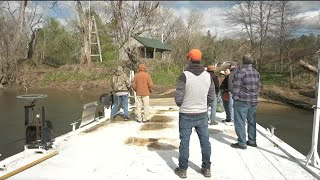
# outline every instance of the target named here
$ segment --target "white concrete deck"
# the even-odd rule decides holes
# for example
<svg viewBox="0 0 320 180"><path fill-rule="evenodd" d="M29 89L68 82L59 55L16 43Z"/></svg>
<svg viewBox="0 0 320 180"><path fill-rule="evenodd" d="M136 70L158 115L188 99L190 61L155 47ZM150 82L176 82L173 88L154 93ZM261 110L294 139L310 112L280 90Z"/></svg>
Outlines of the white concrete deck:
<svg viewBox="0 0 320 180"><path fill-rule="evenodd" d="M100 123L99 127L96 127L86 132L79 132L73 133L57 138L56 142L57 150L59 154L12 177L10 179L108 179L115 179L119 180L126 179L181 179L172 171L178 166L179 146L178 117L177 106L170 110L168 106L151 107L152 121L143 125L133 121L126 122L122 121L106 122ZM259 133L257 133L258 148L249 147L245 150L230 148L230 144L236 142L236 137L233 126L227 126L221 122L217 125L209 127L210 139L212 150L212 154L211 158L212 164L212 177L209 179L229 179L246 180L254 179L259 180L270 179L274 180L289 179L304 180L316 178L303 168L296 162L282 151L270 141ZM190 144L190 149L189 168L187 172L188 179L207 179L200 174L201 160L201 153L199 141L195 131L192 132ZM34 154L25 157L26 152L21 153L16 156L21 156L20 160L6 164L8 171L0 171L0 177L4 174L9 172L26 163L43 156L42 154ZM224 113L218 113L219 120L224 118Z"/></svg>

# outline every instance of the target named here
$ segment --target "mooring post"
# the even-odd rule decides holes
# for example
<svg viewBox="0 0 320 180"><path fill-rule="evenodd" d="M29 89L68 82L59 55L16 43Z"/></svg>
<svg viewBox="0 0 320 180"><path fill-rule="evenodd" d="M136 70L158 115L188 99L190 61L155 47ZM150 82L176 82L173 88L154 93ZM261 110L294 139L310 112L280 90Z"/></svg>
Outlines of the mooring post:
<svg viewBox="0 0 320 180"><path fill-rule="evenodd" d="M72 131L75 131L76 129L76 124L79 122L76 121L73 123L69 125L72 125Z"/></svg>
<svg viewBox="0 0 320 180"><path fill-rule="evenodd" d="M4 171L7 170L5 165L1 160L0 162L0 170ZM0 156L1 158L1 153Z"/></svg>
<svg viewBox="0 0 320 180"><path fill-rule="evenodd" d="M270 129L271 137L274 136L274 132L276 128L274 126L270 125Z"/></svg>

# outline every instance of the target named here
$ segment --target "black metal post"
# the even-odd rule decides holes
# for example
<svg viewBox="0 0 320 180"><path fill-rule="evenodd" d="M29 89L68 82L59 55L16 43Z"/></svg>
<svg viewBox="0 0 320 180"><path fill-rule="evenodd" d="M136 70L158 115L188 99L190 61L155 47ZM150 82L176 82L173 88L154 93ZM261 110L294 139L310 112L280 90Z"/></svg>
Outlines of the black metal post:
<svg viewBox="0 0 320 180"><path fill-rule="evenodd" d="M41 114L42 118L41 116L41 144L45 147L43 148L47 149L47 143L45 137L44 128L45 130L45 107L43 106L41 106L41 112L42 110Z"/></svg>

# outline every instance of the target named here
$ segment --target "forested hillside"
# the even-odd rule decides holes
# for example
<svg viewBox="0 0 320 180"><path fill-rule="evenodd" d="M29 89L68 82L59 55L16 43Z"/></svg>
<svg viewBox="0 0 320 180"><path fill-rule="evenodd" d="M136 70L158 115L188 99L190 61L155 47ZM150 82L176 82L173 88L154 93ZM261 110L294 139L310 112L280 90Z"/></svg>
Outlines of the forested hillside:
<svg viewBox="0 0 320 180"><path fill-rule="evenodd" d="M55 11L63 6L73 12L75 16L64 17L44 15L43 4L36 1L15 1L15 6L10 6L11 1L2 1L0 11L0 86L6 88L43 88L64 86L72 83L71 89L76 88L81 89L90 83L101 88L108 86L109 78L115 66L133 64L131 56L135 47L131 47L129 42L131 37L138 36L161 40L173 49L165 59L156 58L147 60L138 57L138 61L147 62L155 82L159 86L163 85L173 88L178 76L185 66L187 52L192 48L199 48L203 54L203 64L207 65L227 61L240 61L243 54L251 53L255 60L255 66L262 75L262 84L284 86L289 87L293 85L301 86L305 84L315 85L315 74L302 66L300 60L316 67L318 59L315 53L319 49L320 39L319 34L308 33L298 34L298 30L302 28L303 17L297 15L297 9L292 8L289 1L240 1L224 12L226 22L239 29L232 37L224 37L209 29L202 12L196 9L189 10L184 19L175 15L175 9L164 6L162 2L125 1L86 2L82 1L67 2L59 1L46 2L48 11ZM98 57L89 56L98 52L97 47L90 45L89 35L91 18L95 18L99 34L102 54L102 63ZM314 19L316 24L320 26L319 19ZM125 52L126 56L122 56L120 52Z"/></svg>

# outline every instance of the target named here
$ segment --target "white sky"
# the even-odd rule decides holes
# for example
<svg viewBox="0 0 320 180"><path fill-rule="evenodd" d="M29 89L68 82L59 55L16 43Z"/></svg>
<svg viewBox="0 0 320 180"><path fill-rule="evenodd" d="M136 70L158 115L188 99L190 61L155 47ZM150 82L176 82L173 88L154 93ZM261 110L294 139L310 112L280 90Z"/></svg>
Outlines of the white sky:
<svg viewBox="0 0 320 180"><path fill-rule="evenodd" d="M234 6L236 2L232 1L160 1L161 4L167 7L173 8L175 11L175 15L185 20L190 9L196 9L202 13L203 13L203 21L205 25L207 30L210 30L212 34L215 34L219 37L233 37L237 32L241 31L241 27L237 27L231 26L224 21L225 17L223 14L225 11ZM296 8L299 11L298 14L299 17L304 17L303 23L301 28L301 32L307 33L312 32L316 33L320 33L320 1L291 1L291 6ZM75 1L58 1L57 6L52 9L48 8L51 7L54 1L37 1L39 5L38 10L39 14L43 12L44 16L49 15L56 17L64 25L68 25L68 19L76 17L75 6ZM0 7L8 7L7 3L9 3L12 10L19 8L19 1L10 1L9 2L0 2ZM91 1L92 5L96 4L100 4L99 6L102 12L105 2L97 1ZM33 4L29 1L27 9L29 13L33 6ZM87 7L89 3L88 1L82 1L84 7ZM34 3L36 1L31 1Z"/></svg>
<svg viewBox="0 0 320 180"><path fill-rule="evenodd" d="M241 31L241 27L233 27L228 24L225 20L224 12L229 9L233 7L235 2L229 1L171 1L163 3L165 6L173 8L176 10L176 16L183 18L181 19L186 19L188 11L191 9L196 9L205 15L203 20L207 28L214 34L216 33L218 37L232 37L236 34L233 32L237 32ZM318 32L320 35L320 25L319 21L320 13L320 1L291 1L290 5L298 10L298 17L305 17L301 25L301 31L306 33L310 32Z"/></svg>

